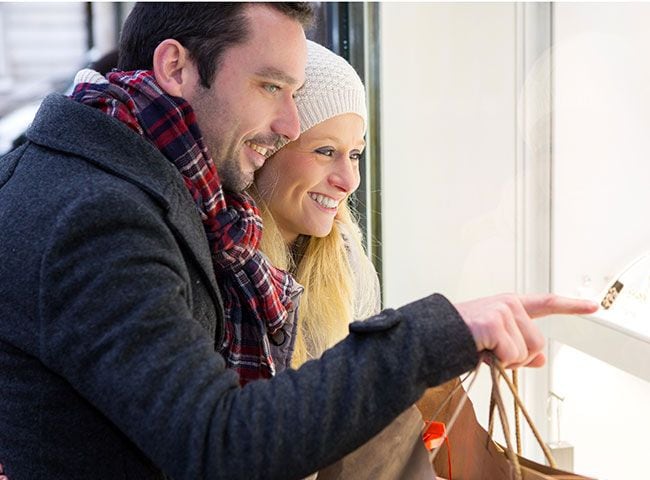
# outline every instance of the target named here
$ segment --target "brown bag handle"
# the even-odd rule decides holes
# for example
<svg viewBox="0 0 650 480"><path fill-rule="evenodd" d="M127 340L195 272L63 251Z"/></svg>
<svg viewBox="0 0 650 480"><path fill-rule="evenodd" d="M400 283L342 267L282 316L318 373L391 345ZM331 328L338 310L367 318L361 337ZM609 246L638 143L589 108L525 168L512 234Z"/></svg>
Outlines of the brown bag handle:
<svg viewBox="0 0 650 480"><path fill-rule="evenodd" d="M477 366L471 373L472 379L452 415L447 427L447 433L451 430L468 397L468 393L476 379L480 365L486 360L490 367L492 382L492 388L490 404L489 427L488 432L492 437L493 427L493 414L495 407L498 411L506 443L506 454L514 468L516 480L522 480L521 467L517 456L513 447L504 403L499 387L499 377L504 379L513 396L515 404L524 416L544 454L546 459L551 467L557 468L556 462L547 446L543 441L539 432L532 419L528 413L518 393L517 389L509 378L501 363L492 352L486 352ZM446 397L432 417L434 420L461 386L461 381ZM432 451L430 458L433 462L442 444Z"/></svg>
<svg viewBox="0 0 650 480"><path fill-rule="evenodd" d="M508 377L501 363L496 358L494 354L490 353L491 359L490 365L492 371L498 370L498 372L505 381L511 392L516 403L531 429L549 464L553 468L557 468L557 465L550 451L542 439L540 434L533 421L526 409L518 393L516 388ZM499 395L496 401L502 401L497 387L497 395ZM493 389L495 384L493 374Z"/></svg>
<svg viewBox="0 0 650 480"><path fill-rule="evenodd" d="M466 378L462 380L451 390L440 404L436 411L430 416L430 420L435 420L442 411L444 407L448 404L459 389L461 389L463 382L467 380L467 378L472 377L467 389L463 390L463 394L456 408L453 412L450 419L445 426L446 434L450 432L468 398L468 392L472 387L478 375L478 371L483 360L481 358L475 368L471 371L469 373ZM442 443L430 452L430 461L433 462L442 446Z"/></svg>

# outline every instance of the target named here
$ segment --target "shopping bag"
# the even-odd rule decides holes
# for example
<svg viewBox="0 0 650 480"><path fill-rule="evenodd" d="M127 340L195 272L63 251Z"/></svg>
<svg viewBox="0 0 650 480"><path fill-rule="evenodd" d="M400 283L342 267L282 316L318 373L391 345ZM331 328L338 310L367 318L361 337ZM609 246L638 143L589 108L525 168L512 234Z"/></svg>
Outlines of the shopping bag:
<svg viewBox="0 0 650 480"><path fill-rule="evenodd" d="M440 449L433 462L434 469L437 475L448 479L451 470L453 480L495 480L507 478L510 473L510 467L507 460L490 439L487 433L477 421L470 398L461 406L465 392L459 380L456 379L440 386L428 389L420 400L416 404L425 420L437 420L449 425L449 421L460 405L460 411L455 423L451 429L447 429L447 441ZM449 458L451 462L451 469L449 467Z"/></svg>
<svg viewBox="0 0 650 480"><path fill-rule="evenodd" d="M497 408L507 446L501 449L507 457L513 469L515 480L573 480L586 479L586 477L569 472L562 471L557 468L551 452L543 441L536 427L518 394L518 391L495 356L491 356L490 361L492 381L491 407L488 435L492 436L494 421L494 412ZM511 443L510 427L506 414L503 399L500 392L499 379L504 380L514 398L516 409L520 411L532 431L550 466L548 467L524 458L516 453Z"/></svg>
<svg viewBox="0 0 650 480"><path fill-rule="evenodd" d="M425 420L435 420L446 424L447 441L439 446L433 460L434 469L438 476L455 480L589 480L587 477L561 470L553 466L546 466L517 455L512 445L501 446L493 440L490 434L477 421L472 403L459 380L455 380L441 386L429 389L417 404ZM493 378L492 396L500 398L498 377L506 374L493 357L490 361ZM506 375L505 379L521 409L539 441L541 440L513 385ZM505 431L504 435L510 444L510 432L504 411L502 425ZM547 447L542 445L548 456L547 462L554 466L554 461ZM497 408L499 401L492 404Z"/></svg>
<svg viewBox="0 0 650 480"><path fill-rule="evenodd" d="M316 479L321 480L389 480L405 479L412 480L431 480L433 476L433 468L428 452L425 448L420 435L425 424L416 406L412 406L399 416L376 436L353 452L326 468L319 471Z"/></svg>

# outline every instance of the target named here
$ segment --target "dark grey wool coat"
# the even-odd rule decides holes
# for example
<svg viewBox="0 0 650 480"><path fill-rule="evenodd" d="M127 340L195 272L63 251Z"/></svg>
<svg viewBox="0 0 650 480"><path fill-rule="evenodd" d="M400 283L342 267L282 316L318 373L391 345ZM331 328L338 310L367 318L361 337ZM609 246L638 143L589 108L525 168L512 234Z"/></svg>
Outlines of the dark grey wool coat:
<svg viewBox="0 0 650 480"><path fill-rule="evenodd" d="M112 118L57 94L46 98L27 136L29 143L0 159L0 463L11 480L138 479L297 479L329 464L372 437L421 395L426 387L439 384L472 368L478 360L472 336L452 305L436 295L351 326L352 334L317 361L239 389L236 374L225 369L222 357L215 350L223 331L221 302L201 221L178 172L154 147Z"/></svg>

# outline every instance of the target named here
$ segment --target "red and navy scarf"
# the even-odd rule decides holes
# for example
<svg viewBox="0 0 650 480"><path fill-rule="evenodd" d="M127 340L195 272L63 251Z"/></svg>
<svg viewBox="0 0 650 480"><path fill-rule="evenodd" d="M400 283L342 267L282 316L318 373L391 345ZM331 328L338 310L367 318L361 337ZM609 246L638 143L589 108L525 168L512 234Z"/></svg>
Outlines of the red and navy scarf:
<svg viewBox="0 0 650 480"><path fill-rule="evenodd" d="M269 261L258 249L262 231L261 219L255 203L248 195L224 192L217 170L204 142L192 108L184 99L167 95L156 82L152 71L112 72L103 77L83 70L81 82L77 84L71 96L73 100L98 109L119 120L157 147L178 169L199 211L211 250L214 269L224 299L225 315L225 338L220 350L228 366L239 373L242 386L252 380L271 377L275 372L267 334L272 335L280 329L287 318L287 311L291 306L291 298L300 287L289 274L272 266Z"/></svg>

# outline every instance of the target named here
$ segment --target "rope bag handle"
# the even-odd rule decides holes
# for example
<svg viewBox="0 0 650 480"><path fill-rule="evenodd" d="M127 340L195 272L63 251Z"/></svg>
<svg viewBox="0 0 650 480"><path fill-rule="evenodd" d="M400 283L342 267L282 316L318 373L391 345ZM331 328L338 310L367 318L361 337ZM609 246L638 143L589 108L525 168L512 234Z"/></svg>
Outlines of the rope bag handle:
<svg viewBox="0 0 650 480"><path fill-rule="evenodd" d="M511 435L504 402L499 388L500 378L504 379L514 399L514 403L517 408L516 413L520 410L531 429L537 442L540 446L549 465L553 468L557 468L556 462L547 446L543 441L539 432L523 403L518 393L517 388L509 378L501 363L492 352L486 352L482 356L478 366L454 388L441 403L431 418L435 419L449 402L467 379L472 377L467 389L463 391L463 394L447 425L446 432L450 432L468 398L468 393L474 384L481 364L485 361L490 367L492 382L488 434L492 437L494 422L494 409L498 411L506 443L505 452L514 469L515 480L522 480L521 466L512 444ZM430 459L434 460L442 445L442 443L431 452Z"/></svg>

